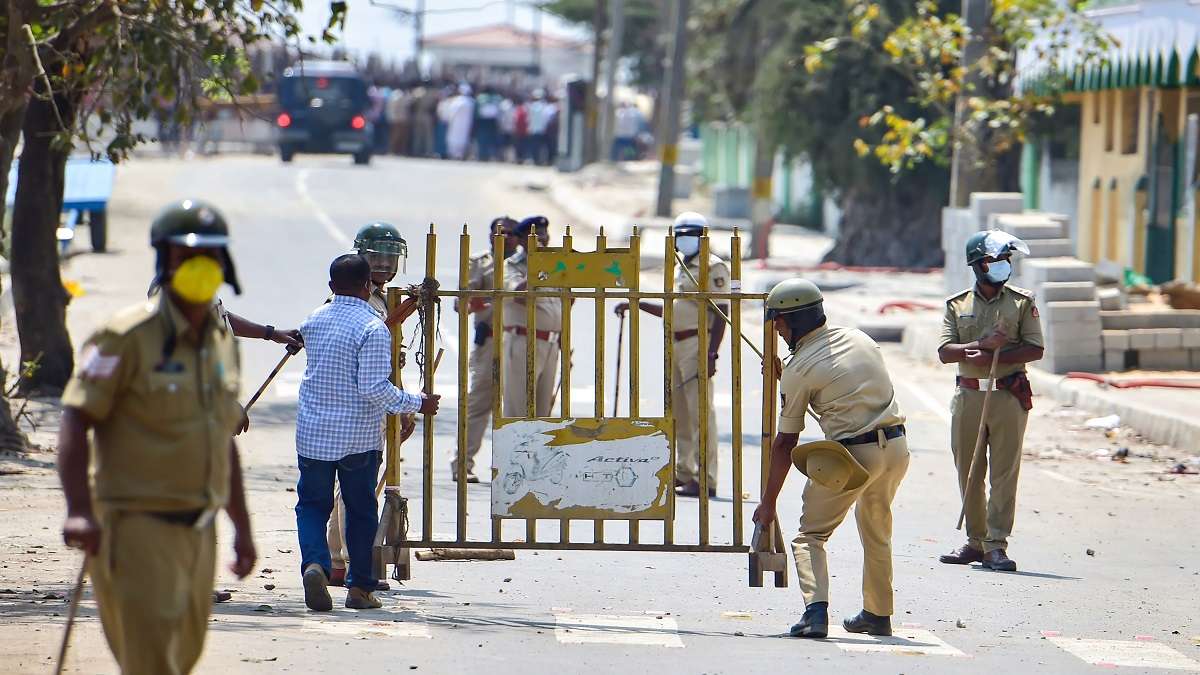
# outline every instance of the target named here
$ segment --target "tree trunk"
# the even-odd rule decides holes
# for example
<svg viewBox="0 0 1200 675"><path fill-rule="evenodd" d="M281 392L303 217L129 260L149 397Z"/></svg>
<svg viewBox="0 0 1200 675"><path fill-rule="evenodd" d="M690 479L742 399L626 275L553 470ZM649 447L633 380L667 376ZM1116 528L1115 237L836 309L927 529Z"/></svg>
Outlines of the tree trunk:
<svg viewBox="0 0 1200 675"><path fill-rule="evenodd" d="M61 129L54 108L56 104L65 124L73 124L74 107L65 96L55 96L52 102L40 97L45 88L39 82L34 89L39 95L32 98L26 111L23 128L25 142L19 165L17 190L13 213L12 260L12 279L22 362L37 361L38 365L30 377L23 379L20 389L23 394L54 395L60 393L70 377L73 367L73 351L65 321L65 310L69 297L63 286L60 274L56 237L63 195L65 164L71 148L55 141Z"/></svg>
<svg viewBox="0 0 1200 675"><path fill-rule="evenodd" d="M0 195L6 195L8 187L8 174L19 138L25 106L22 104L0 116ZM0 450L20 452L27 448L28 441L15 422L9 402L5 394L8 387L7 372L0 358ZM3 225L6 213L6 199L0 199L0 253L7 254L7 231ZM0 295L3 295L3 279L0 277ZM0 323L4 319L0 314Z"/></svg>
<svg viewBox="0 0 1200 675"><path fill-rule="evenodd" d="M768 138L762 125L756 125L755 144L755 154L751 194L752 247L750 257L765 259L769 258L769 235L774 222L771 208L774 164L778 146Z"/></svg>
<svg viewBox="0 0 1200 675"><path fill-rule="evenodd" d="M941 231L940 216L945 197L943 191L916 189L912 186L903 187L892 185L866 184L849 187L840 201L843 212L837 241L826 257L827 261L853 266L879 266L913 268L936 267L943 263L940 235Z"/></svg>

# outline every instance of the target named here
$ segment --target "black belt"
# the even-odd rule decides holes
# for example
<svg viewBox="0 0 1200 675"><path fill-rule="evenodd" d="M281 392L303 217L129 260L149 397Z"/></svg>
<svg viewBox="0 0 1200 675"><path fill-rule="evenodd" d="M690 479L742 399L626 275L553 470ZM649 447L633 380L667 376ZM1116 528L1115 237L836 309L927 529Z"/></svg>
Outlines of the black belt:
<svg viewBox="0 0 1200 675"><path fill-rule="evenodd" d="M176 525L193 528L205 510L203 509L189 511L167 511L163 512L153 511L143 512L147 515L152 516L165 522Z"/></svg>
<svg viewBox="0 0 1200 675"><path fill-rule="evenodd" d="M880 429L870 431L855 437L840 439L837 442L846 447L877 442L879 431L882 431L885 438L889 440L895 439L905 435L905 429L904 425L897 425Z"/></svg>

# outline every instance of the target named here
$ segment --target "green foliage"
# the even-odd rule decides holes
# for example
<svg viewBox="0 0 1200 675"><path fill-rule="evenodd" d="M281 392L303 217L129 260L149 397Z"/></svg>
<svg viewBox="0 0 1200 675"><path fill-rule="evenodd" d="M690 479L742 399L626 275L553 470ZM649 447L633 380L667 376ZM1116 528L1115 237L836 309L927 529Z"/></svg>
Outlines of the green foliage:
<svg viewBox="0 0 1200 675"><path fill-rule="evenodd" d="M1052 116L1072 73L1060 65L1067 56L1084 65L1101 58L1112 43L1077 12L1062 9L1055 0L993 0L991 21L981 37L980 57L967 67L962 54L970 34L961 17L930 0L915 3L915 11L898 13L881 3L849 0L847 18L829 36L804 45L806 73L817 74L841 53L867 47L877 50L884 71L907 82L909 92L902 98L889 98L860 122L864 130L852 143L858 156L872 156L894 173L912 170L924 164L947 166L956 144L971 143L977 148L982 162L990 162L1020 146L1030 129ZM1043 74L1037 86L1015 91L1018 52L1037 56ZM965 113L956 124L955 109L961 103Z"/></svg>
<svg viewBox="0 0 1200 675"><path fill-rule="evenodd" d="M660 3L655 0L624 0L625 28L622 43L622 56L629 60L635 84L655 86L660 84L664 51L659 36L661 28ZM540 6L544 10L569 22L591 29L595 7L595 0L554 0Z"/></svg>

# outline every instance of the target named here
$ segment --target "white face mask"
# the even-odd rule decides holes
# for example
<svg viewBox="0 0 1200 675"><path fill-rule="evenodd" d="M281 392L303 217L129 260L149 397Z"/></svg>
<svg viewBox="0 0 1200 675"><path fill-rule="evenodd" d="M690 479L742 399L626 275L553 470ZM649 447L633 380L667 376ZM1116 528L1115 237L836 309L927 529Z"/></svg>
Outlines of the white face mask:
<svg viewBox="0 0 1200 675"><path fill-rule="evenodd" d="M994 284L999 284L1007 282L1011 276L1012 270L1011 263L1007 260L1001 260L988 263L988 270L984 273L987 280Z"/></svg>
<svg viewBox="0 0 1200 675"><path fill-rule="evenodd" d="M675 238L675 248L686 258L696 255L700 249L700 241L699 237L693 236L683 236Z"/></svg>

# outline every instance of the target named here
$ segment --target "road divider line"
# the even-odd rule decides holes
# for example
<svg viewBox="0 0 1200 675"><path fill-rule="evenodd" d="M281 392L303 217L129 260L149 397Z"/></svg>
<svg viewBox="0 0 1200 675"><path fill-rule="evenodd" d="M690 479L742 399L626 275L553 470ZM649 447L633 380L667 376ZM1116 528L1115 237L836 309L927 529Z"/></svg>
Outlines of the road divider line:
<svg viewBox="0 0 1200 675"><path fill-rule="evenodd" d="M1140 640L1126 641L1071 638L1054 636L1046 638L1063 650L1089 664L1108 668L1123 667L1142 669L1152 668L1195 671L1200 669L1200 663L1190 659L1169 646L1152 640Z"/></svg>
<svg viewBox="0 0 1200 675"><path fill-rule="evenodd" d="M918 387L911 384L903 379L899 379L910 392L915 397L927 408L940 418L948 427L951 423L951 417L945 405L941 405L930 395Z"/></svg>
<svg viewBox="0 0 1200 675"><path fill-rule="evenodd" d="M295 189L302 202L311 210L314 216L333 240L348 250L353 243L350 237L338 228L336 223L311 195L307 186L307 179L309 175L309 169L302 169L296 174Z"/></svg>
<svg viewBox="0 0 1200 675"><path fill-rule="evenodd" d="M968 655L952 646L928 630L912 628L902 628L894 631L894 635L889 637L878 637L861 634L851 634L839 626L829 626L828 641L835 644L844 651L851 652L888 653L904 655L922 655L964 657Z"/></svg>

